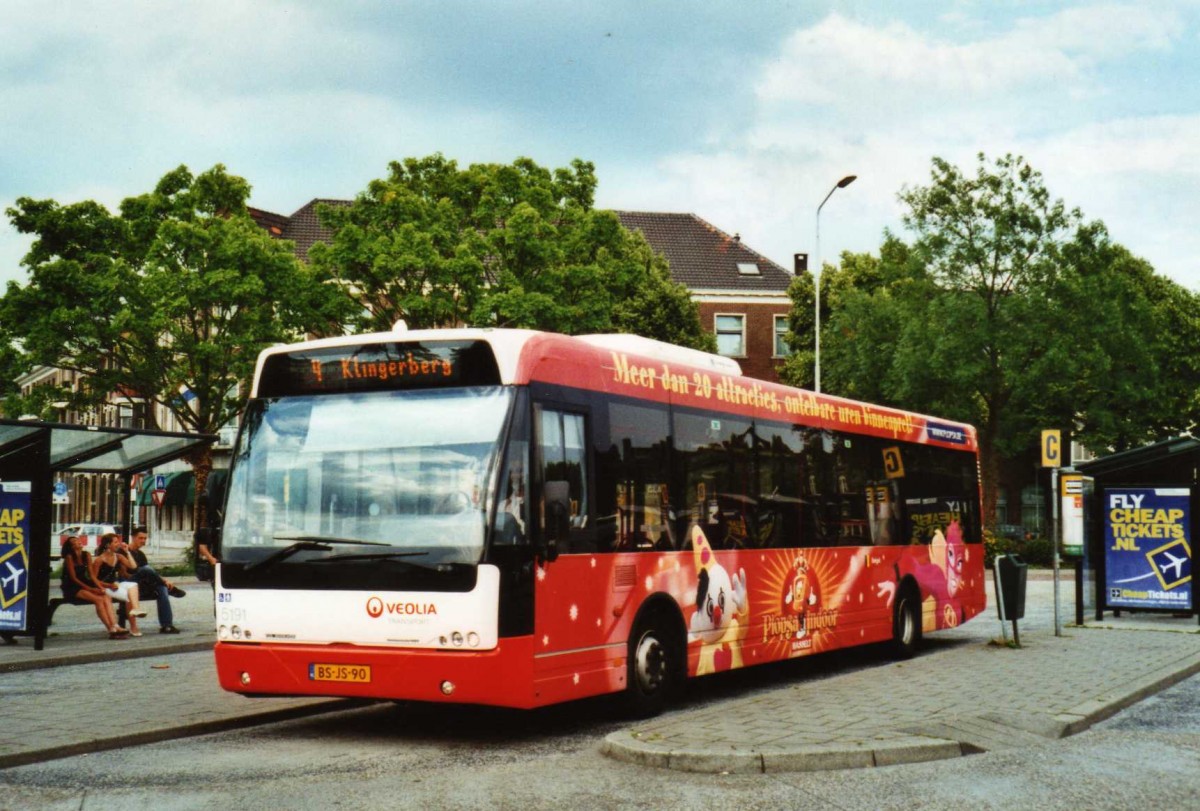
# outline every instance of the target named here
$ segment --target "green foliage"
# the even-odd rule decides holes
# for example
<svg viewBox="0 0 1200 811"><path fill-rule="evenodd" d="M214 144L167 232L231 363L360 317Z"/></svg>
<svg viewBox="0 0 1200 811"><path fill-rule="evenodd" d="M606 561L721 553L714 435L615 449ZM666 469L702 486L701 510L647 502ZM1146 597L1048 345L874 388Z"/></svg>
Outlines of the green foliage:
<svg viewBox="0 0 1200 811"><path fill-rule="evenodd" d="M1023 562L1030 566L1039 567L1053 567L1053 544L1051 540L1040 537L1035 537L1026 539L1005 537L985 528L984 532L985 566L989 569L993 568L996 557L1011 554L1019 556Z"/></svg>
<svg viewBox="0 0 1200 811"><path fill-rule="evenodd" d="M265 346L327 329L346 316L347 301L337 288L322 283L293 257L290 244L273 240L247 215L248 183L218 165L195 177L183 165L165 175L151 192L124 200L117 215L92 200L63 206L52 200L19 199L7 212L15 228L36 238L23 262L30 279L24 287L12 281L0 303L0 322L20 342L23 363L72 369L86 376L87 387L71 396L72 406L96 405L115 395L153 401L168 409L185 429L213 433L241 411L259 350ZM208 460L196 458L198 485L202 486ZM183 386L197 395L189 404L179 396ZM45 402L26 404L37 410Z"/></svg>
<svg viewBox="0 0 1200 811"><path fill-rule="evenodd" d="M983 470L985 518L993 514L1000 459L1013 459L1035 446L1040 429L1061 426L1096 448L1122 448L1193 427L1200 416L1196 380L1200 379L1200 303L1195 295L1154 274L1150 266L1110 241L1101 223L1084 223L1080 214L1049 196L1040 176L1021 157L1005 156L990 165L981 154L973 177L935 158L930 185L901 192L908 211L904 222L916 237L910 246L888 233L878 257L844 254L841 266L822 277L823 304L830 305L822 330L822 373L827 391L966 421L978 427Z"/></svg>
<svg viewBox="0 0 1200 811"><path fill-rule="evenodd" d="M812 389L814 382L814 363L815 345L813 335L815 319L814 284L812 274L805 272L795 276L789 286L788 293L791 303L788 317L789 331L787 341L792 353L788 356L779 372L781 380L786 384L801 388Z"/></svg>
<svg viewBox="0 0 1200 811"><path fill-rule="evenodd" d="M36 237L24 262L31 280L23 287L11 282L0 306L0 319L21 340L28 362L74 370L87 375L90 387L81 397L97 402L116 392L147 397L168 408L186 429L214 432L239 412L261 347L301 336L305 330L323 328L337 312L335 298L292 256L289 245L272 240L248 216L245 205L250 185L218 166L194 178L184 166L165 175L152 192L125 200L116 216L92 201L63 206L53 201L22 198L7 213L19 231ZM190 405L179 397L181 385L198 395Z"/></svg>
<svg viewBox="0 0 1200 811"><path fill-rule="evenodd" d="M339 282L358 305L357 330L385 330L400 318L414 328L466 325L541 329L569 334L626 331L699 348L712 348L712 340L700 327L698 311L683 288L671 282L663 258L655 256L643 238L624 229L613 213L593 209L596 176L592 163L576 160L569 167L550 171L523 157L510 165L476 164L465 169L439 155L390 163L388 177L372 181L350 206L320 208L321 221L334 232L330 244L313 246L309 256L319 276Z"/></svg>

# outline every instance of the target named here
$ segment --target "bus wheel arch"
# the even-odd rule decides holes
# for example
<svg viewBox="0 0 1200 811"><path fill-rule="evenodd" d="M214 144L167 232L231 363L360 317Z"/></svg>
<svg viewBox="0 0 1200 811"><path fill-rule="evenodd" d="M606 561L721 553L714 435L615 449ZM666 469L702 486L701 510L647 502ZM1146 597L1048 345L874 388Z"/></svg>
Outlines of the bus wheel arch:
<svg viewBox="0 0 1200 811"><path fill-rule="evenodd" d="M678 604L666 594L656 594L647 599L639 610L632 626L628 642L626 702L631 714L643 718L658 715L681 690L687 678L686 630Z"/></svg>
<svg viewBox="0 0 1200 811"><path fill-rule="evenodd" d="M920 589L913 577L905 577L898 586L893 609L893 633L890 646L893 657L903 659L912 658L921 642L922 626L922 617Z"/></svg>

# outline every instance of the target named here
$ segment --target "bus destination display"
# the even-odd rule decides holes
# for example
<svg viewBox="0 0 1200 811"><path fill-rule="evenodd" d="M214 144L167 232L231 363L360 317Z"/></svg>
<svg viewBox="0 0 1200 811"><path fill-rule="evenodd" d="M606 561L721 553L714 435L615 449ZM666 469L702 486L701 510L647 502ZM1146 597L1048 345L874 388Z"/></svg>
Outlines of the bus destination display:
<svg viewBox="0 0 1200 811"><path fill-rule="evenodd" d="M274 355L265 360L259 383L258 396L269 397L348 392L495 385L500 382L498 368L490 346L483 341L459 341L439 343L386 343L302 350Z"/></svg>

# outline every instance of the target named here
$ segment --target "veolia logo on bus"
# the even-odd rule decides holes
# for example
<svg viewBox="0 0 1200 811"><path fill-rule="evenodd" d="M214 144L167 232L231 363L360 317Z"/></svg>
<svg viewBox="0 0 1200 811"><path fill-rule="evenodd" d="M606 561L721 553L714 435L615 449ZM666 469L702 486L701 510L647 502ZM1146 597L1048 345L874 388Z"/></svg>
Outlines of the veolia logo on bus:
<svg viewBox="0 0 1200 811"><path fill-rule="evenodd" d="M377 596L371 596L366 603L366 612L372 618L378 618L385 614L407 616L433 616L438 614L436 603L429 603L398 601L388 602Z"/></svg>

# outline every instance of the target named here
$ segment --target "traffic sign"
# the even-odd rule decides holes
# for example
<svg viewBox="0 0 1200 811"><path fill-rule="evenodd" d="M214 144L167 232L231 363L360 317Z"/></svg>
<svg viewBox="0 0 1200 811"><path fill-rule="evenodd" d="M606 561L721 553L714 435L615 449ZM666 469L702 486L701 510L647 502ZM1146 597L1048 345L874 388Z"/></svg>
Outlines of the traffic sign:
<svg viewBox="0 0 1200 811"><path fill-rule="evenodd" d="M152 492L152 499L155 507L162 507L165 497L165 490L157 490L157 489Z"/></svg>

